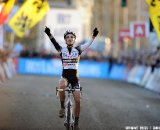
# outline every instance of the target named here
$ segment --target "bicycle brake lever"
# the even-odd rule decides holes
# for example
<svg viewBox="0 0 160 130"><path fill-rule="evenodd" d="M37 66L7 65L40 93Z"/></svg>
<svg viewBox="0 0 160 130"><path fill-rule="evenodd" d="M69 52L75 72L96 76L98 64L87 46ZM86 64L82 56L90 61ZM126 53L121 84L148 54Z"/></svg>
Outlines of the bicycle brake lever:
<svg viewBox="0 0 160 130"><path fill-rule="evenodd" d="M82 91L82 87L80 87L80 91L81 95L80 97L81 99L83 94Z"/></svg>
<svg viewBox="0 0 160 130"><path fill-rule="evenodd" d="M56 95L58 98L58 87L56 87Z"/></svg>

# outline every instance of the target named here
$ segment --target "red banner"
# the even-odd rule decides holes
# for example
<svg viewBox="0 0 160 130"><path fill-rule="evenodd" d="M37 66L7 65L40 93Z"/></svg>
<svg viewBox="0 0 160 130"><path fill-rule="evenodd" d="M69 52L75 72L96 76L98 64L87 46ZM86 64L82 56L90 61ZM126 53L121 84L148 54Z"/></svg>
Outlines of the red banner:
<svg viewBox="0 0 160 130"><path fill-rule="evenodd" d="M120 39L126 38L124 37L130 38L130 30L128 29L122 29L119 31L119 35Z"/></svg>
<svg viewBox="0 0 160 130"><path fill-rule="evenodd" d="M130 24L130 28L131 32L130 33L131 37L135 38L136 37L148 37L149 30L149 26L147 22L131 22Z"/></svg>

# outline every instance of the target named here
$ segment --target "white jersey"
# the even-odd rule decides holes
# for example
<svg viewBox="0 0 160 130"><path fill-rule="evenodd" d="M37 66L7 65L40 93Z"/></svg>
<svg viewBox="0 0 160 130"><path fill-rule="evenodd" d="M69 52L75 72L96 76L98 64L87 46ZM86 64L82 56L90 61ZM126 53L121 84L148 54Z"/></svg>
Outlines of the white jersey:
<svg viewBox="0 0 160 130"><path fill-rule="evenodd" d="M78 68L79 61L80 57L80 52L76 47L72 47L72 49L70 53L69 52L67 47L65 47L61 49L61 53L62 61L63 69L73 69L77 70Z"/></svg>

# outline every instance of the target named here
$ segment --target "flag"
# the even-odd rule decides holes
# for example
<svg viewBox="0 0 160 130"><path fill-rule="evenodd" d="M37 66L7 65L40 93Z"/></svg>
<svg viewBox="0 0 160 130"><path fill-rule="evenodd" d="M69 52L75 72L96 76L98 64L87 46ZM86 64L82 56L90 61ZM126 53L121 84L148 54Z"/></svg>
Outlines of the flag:
<svg viewBox="0 0 160 130"><path fill-rule="evenodd" d="M149 6L151 2L151 0L146 0L146 2Z"/></svg>
<svg viewBox="0 0 160 130"><path fill-rule="evenodd" d="M14 15L19 9L19 5L18 7L17 5L13 7L9 15L7 20L6 21L7 24L5 24L5 28L6 32L13 32L13 31L8 25L8 23Z"/></svg>
<svg viewBox="0 0 160 130"><path fill-rule="evenodd" d="M15 0L9 0L5 2L4 1L1 5L0 14L0 25L4 23L7 19L10 12L13 6L14 6Z"/></svg>
<svg viewBox="0 0 160 130"><path fill-rule="evenodd" d="M3 3L0 3L0 14L2 11L2 9L4 5L4 1Z"/></svg>
<svg viewBox="0 0 160 130"><path fill-rule="evenodd" d="M154 27L155 30L157 34L159 41L160 39L160 10L159 12L160 8L160 0L159 1L157 0L146 0L146 2L149 6L149 10L150 18Z"/></svg>
<svg viewBox="0 0 160 130"><path fill-rule="evenodd" d="M157 34L159 41L160 39L160 12L159 12L155 13L155 14L151 16L151 20L155 30Z"/></svg>
<svg viewBox="0 0 160 130"><path fill-rule="evenodd" d="M9 25L16 34L17 36L22 37L24 36L26 31L36 25L45 15L49 9L49 6L47 0L27 0L22 6L19 11L15 14L9 22Z"/></svg>

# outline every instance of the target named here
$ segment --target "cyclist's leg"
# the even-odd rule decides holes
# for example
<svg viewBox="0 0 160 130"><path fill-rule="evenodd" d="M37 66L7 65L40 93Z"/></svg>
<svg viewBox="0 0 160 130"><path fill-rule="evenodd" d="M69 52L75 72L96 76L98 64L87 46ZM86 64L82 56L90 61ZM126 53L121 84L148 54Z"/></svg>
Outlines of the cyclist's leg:
<svg viewBox="0 0 160 130"><path fill-rule="evenodd" d="M79 125L78 124L80 113L80 84L78 83L72 84L75 86L72 86L76 89L78 89L74 91L73 94L75 102L75 125Z"/></svg>
<svg viewBox="0 0 160 130"><path fill-rule="evenodd" d="M75 117L79 117L80 113L80 91L76 91L76 89L73 93L75 102Z"/></svg>
<svg viewBox="0 0 160 130"><path fill-rule="evenodd" d="M61 118L64 117L64 112L65 106L64 102L65 104L65 92L59 92L60 102L61 106L61 110L59 111L59 115ZM62 77L59 81L59 88L61 89L65 89L65 87L66 87L68 83L66 79Z"/></svg>

